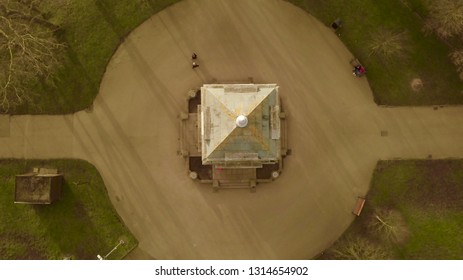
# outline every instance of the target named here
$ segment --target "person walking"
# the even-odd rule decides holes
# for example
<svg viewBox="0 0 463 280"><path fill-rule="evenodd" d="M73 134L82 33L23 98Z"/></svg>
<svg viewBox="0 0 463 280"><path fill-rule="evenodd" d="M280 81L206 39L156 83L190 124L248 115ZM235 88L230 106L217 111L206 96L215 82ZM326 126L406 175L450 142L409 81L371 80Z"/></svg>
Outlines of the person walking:
<svg viewBox="0 0 463 280"><path fill-rule="evenodd" d="M197 54L193 52L192 57L193 60L197 58Z"/></svg>
<svg viewBox="0 0 463 280"><path fill-rule="evenodd" d="M195 69L193 68L200 67L198 66L200 65L195 62L192 63L192 68Z"/></svg>

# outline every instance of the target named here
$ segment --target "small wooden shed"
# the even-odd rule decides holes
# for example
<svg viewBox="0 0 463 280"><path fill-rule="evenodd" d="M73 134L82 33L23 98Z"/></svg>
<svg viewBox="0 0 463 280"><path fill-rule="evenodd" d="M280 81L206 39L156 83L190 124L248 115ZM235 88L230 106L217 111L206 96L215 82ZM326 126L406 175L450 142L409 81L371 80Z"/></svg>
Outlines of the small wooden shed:
<svg viewBox="0 0 463 280"><path fill-rule="evenodd" d="M15 187L15 203L34 204L50 204L59 199L62 192L62 187L64 180L63 175L58 173L58 169L34 168L33 172L19 175L16 176Z"/></svg>

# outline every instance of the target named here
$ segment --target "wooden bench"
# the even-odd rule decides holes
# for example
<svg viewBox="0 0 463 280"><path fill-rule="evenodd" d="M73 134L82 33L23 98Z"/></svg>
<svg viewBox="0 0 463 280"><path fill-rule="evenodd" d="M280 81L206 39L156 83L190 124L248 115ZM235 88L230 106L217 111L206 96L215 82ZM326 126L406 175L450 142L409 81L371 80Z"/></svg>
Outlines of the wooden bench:
<svg viewBox="0 0 463 280"><path fill-rule="evenodd" d="M362 197L358 197L355 207L352 213L357 216L360 216L362 210L364 206L366 199Z"/></svg>

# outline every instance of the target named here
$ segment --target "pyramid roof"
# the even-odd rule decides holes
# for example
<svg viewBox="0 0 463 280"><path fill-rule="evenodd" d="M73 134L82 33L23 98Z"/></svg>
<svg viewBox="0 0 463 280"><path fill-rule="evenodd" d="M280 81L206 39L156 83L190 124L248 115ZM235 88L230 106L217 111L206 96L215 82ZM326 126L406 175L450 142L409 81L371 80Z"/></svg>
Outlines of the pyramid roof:
<svg viewBox="0 0 463 280"><path fill-rule="evenodd" d="M201 87L201 114L200 118L202 158L203 164L216 164L238 166L258 166L266 162L277 162L280 157L280 130L278 85L274 84L209 84Z"/></svg>

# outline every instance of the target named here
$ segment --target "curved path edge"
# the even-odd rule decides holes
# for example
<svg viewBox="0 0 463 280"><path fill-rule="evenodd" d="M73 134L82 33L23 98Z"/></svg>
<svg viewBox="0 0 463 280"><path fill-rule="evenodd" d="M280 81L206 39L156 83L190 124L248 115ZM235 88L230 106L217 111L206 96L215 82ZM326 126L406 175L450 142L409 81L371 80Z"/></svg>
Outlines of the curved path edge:
<svg viewBox="0 0 463 280"><path fill-rule="evenodd" d="M117 51L109 64L91 113L84 111L62 116L0 116L0 158L75 158L87 160L96 166L104 180L110 197L120 216L138 239L140 250L156 259L304 259L313 257L328 247L340 236L353 220L352 210L357 196L366 194L374 167L379 159L410 158L443 158L463 156L463 108L379 108L374 104L367 80L351 77L349 61L352 56L335 34L301 9L281 0L231 1L184 0L155 15L130 34ZM212 82L241 82L250 78L256 83L278 83L288 121L288 138L292 153L285 161L284 173L273 183L260 185L255 195L241 190L215 193L207 186L198 184L188 179L186 162L177 154L179 133L179 113L185 111L187 90ZM198 53L200 67L191 70L190 54L193 50Z"/></svg>

